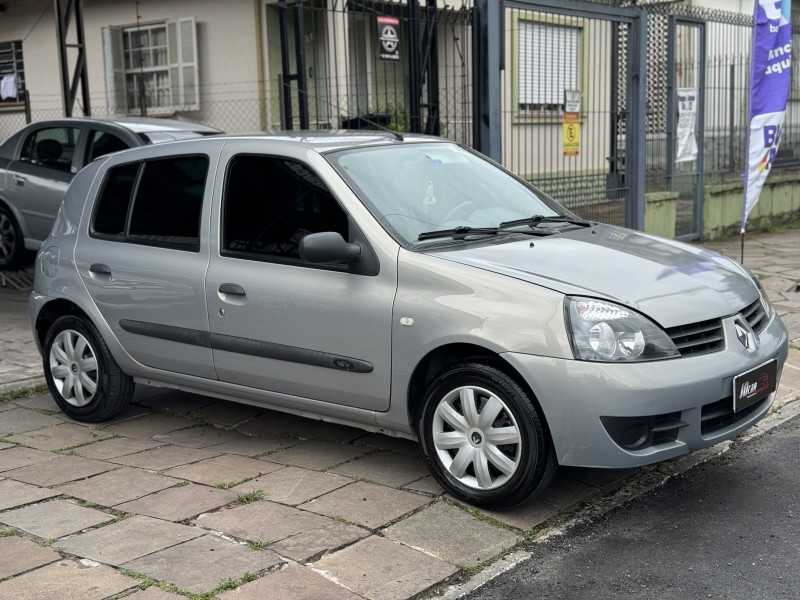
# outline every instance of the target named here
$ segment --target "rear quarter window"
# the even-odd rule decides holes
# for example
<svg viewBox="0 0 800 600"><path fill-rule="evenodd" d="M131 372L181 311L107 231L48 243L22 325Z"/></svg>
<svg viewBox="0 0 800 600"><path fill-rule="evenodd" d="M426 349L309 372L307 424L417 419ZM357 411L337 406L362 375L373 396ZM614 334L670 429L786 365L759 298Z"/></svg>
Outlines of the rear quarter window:
<svg viewBox="0 0 800 600"><path fill-rule="evenodd" d="M121 165L109 169L103 184L92 221L91 232L92 236L125 242L159 246L184 250L199 251L200 226L204 193L210 159L205 156L191 156L159 159Z"/></svg>

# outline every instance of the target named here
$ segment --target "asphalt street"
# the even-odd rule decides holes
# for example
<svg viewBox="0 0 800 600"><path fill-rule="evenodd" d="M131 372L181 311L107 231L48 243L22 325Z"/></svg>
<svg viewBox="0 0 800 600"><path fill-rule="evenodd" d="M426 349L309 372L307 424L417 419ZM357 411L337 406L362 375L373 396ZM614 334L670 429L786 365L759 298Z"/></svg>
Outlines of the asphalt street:
<svg viewBox="0 0 800 600"><path fill-rule="evenodd" d="M531 558L463 597L469 600L520 598L579 599L653 598L664 599L726 598L731 599L795 599L800 597L800 417L796 417L756 439L735 445L726 453L671 480L661 488L620 507L591 522L582 523L567 532L533 544Z"/></svg>

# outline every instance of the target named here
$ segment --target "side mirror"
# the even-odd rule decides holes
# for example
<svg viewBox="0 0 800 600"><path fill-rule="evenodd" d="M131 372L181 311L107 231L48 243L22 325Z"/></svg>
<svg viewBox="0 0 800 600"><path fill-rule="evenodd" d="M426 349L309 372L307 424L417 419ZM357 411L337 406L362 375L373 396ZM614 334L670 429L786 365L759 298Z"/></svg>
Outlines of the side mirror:
<svg viewBox="0 0 800 600"><path fill-rule="evenodd" d="M361 246L356 243L349 243L344 240L340 233L329 231L309 234L301 239L299 245L299 253L302 259L314 263L322 263L349 262L361 256Z"/></svg>

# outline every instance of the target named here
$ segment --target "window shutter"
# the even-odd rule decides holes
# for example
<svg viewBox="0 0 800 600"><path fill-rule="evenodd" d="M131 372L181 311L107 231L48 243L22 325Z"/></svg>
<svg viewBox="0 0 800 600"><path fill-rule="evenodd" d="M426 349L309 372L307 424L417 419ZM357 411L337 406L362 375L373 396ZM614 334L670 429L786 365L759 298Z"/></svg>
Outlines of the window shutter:
<svg viewBox="0 0 800 600"><path fill-rule="evenodd" d="M107 112L109 116L127 114L127 104L125 84L123 36L121 27L108 26L102 28L102 33L105 79Z"/></svg>
<svg viewBox="0 0 800 600"><path fill-rule="evenodd" d="M198 62L196 32L196 22L194 17L185 17L168 23L169 52L170 58L170 81L173 108L186 111L199 110L199 95Z"/></svg>
<svg viewBox="0 0 800 600"><path fill-rule="evenodd" d="M578 89L578 48L579 30L575 28L519 21L519 103L524 105L537 104L547 104L564 105L564 91L570 89Z"/></svg>

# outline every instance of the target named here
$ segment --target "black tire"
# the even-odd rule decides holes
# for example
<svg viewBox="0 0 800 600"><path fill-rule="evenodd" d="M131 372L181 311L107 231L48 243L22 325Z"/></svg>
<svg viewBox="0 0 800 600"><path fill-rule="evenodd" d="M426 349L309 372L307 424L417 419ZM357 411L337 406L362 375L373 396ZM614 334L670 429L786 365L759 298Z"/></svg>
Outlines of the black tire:
<svg viewBox="0 0 800 600"><path fill-rule="evenodd" d="M429 385L419 425L422 448L431 471L438 482L457 497L475 506L491 508L509 508L522 502L538 493L546 487L556 472L557 464L549 435L537 408L522 388L504 372L490 365L478 362L465 362L450 365Z"/></svg>
<svg viewBox="0 0 800 600"><path fill-rule="evenodd" d="M121 412L128 404L133 394L135 385L132 378L123 372L113 357L95 326L83 317L70 315L58 318L49 329L44 342L43 363L46 381L52 396L63 412L75 420L93 423L109 420Z"/></svg>
<svg viewBox="0 0 800 600"><path fill-rule="evenodd" d="M25 254L24 241L18 225L12 213L7 207L0 205L0 270L13 270L19 266Z"/></svg>

